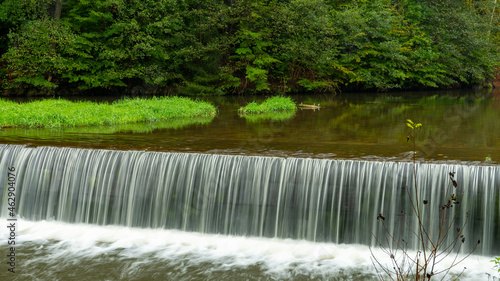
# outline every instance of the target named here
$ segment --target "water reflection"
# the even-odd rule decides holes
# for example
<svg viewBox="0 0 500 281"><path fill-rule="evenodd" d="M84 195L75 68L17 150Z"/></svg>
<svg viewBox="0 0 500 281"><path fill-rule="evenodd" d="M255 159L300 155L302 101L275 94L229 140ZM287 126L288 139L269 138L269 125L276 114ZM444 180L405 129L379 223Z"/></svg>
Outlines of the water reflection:
<svg viewBox="0 0 500 281"><path fill-rule="evenodd" d="M318 95L292 96L296 103L321 104L321 110L298 110L292 118L249 120L238 116L237 109L251 101L263 100L267 97L221 97L207 98L219 108L219 114L209 122L197 120L187 124L154 123L92 128L62 130L46 129L8 129L0 132L0 143L6 143L79 147L86 148L95 148L193 152L229 154L331 158L351 158L405 160L409 158L411 147L406 141L407 130L404 120L409 119L423 123L418 139L420 156L427 160L440 161L458 160L463 161L475 161L486 164L497 164L500 158L500 122L499 89L488 93L478 93L473 90L462 91L403 93Z"/></svg>
<svg viewBox="0 0 500 281"><path fill-rule="evenodd" d="M293 112L273 112L261 114L249 115L242 115L240 112L239 115L241 118L245 118L249 123L253 123L270 120L271 121L286 121L294 117L295 113L295 111L291 111Z"/></svg>

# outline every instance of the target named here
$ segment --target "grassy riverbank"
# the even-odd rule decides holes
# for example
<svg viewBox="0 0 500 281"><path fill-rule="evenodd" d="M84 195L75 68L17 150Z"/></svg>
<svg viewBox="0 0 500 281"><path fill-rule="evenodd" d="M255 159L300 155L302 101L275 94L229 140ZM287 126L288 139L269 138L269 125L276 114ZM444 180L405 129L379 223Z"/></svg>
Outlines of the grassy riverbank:
<svg viewBox="0 0 500 281"><path fill-rule="evenodd" d="M216 108L211 104L204 102L194 101L188 98L174 97L154 97L150 99L126 99L115 102L111 104L106 103L84 102L73 102L62 99L49 99L24 103L19 103L0 99L0 107L2 110L0 113L0 127L17 127L40 128L70 127L126 124L130 123L180 119L181 118L205 117L209 119L216 115Z"/></svg>

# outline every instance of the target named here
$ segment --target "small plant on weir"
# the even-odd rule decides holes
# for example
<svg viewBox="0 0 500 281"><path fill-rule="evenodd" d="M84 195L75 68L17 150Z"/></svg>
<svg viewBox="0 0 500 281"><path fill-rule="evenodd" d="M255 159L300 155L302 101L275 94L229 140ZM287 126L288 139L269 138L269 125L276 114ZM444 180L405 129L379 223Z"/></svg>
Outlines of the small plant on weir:
<svg viewBox="0 0 500 281"><path fill-rule="evenodd" d="M461 199L463 193L460 186L455 177L456 172L450 171L448 175L449 181L447 186L441 190L443 197L435 194L436 198L426 198L425 186L419 186L417 179L416 146L416 133L423 125L408 119L406 124L410 131L407 136L407 141L412 141L413 165L413 186L405 186L401 199L409 202L407 210L401 210L399 221L389 221L383 213L378 214L377 219L382 226L384 237L371 233L384 256L378 256L371 247L372 261L380 280L429 280L437 278L441 280L458 278L463 271L457 276L450 276L450 270L460 264L476 249L480 242L479 239L468 253L462 257L459 253L465 243L466 239L464 230L468 222L469 212L464 217L460 217ZM443 259L448 259L453 262L444 265ZM445 198L443 202L437 202L438 198ZM412 245L408 244L413 239Z"/></svg>
<svg viewBox="0 0 500 281"><path fill-rule="evenodd" d="M500 272L500 257L496 257L492 260L490 261L494 263L494 268L498 270L499 274Z"/></svg>

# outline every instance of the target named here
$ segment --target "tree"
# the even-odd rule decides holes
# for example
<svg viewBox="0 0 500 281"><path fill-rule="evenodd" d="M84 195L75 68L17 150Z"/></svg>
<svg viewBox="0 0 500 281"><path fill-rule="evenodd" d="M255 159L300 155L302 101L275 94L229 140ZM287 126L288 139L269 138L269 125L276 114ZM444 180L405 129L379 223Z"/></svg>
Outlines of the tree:
<svg viewBox="0 0 500 281"><path fill-rule="evenodd" d="M38 20L33 20L24 25L15 33L11 33L9 37L12 43L16 47L11 47L3 57L9 70L8 78L10 79L9 87L24 87L28 85L50 89L57 87L65 71L72 71L71 61L68 55L71 51L71 45L76 39L76 37L67 26L49 19L42 19Z"/></svg>

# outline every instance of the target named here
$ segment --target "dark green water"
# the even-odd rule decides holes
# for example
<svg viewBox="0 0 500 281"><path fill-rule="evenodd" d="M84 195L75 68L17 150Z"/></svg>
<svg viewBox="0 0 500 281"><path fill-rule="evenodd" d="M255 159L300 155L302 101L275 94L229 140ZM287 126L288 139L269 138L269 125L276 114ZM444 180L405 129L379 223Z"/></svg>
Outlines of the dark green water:
<svg viewBox="0 0 500 281"><path fill-rule="evenodd" d="M286 121L260 120L248 120L238 116L237 109L253 100L259 101L265 97L229 97L209 98L219 109L218 115L208 125L195 120L183 122L172 121L103 127L90 127L66 129L5 129L0 132L0 143L23 144L29 143L38 146L67 146L83 148L101 148L123 150L142 150L188 152L247 155L286 156L299 157L407 160L412 148L405 139L409 131L405 124L406 118L423 123L423 128L418 133L418 147L421 157L427 160L440 161L459 160L495 164L500 160L500 91L498 89L490 93L471 90L442 92L345 94L331 95L292 96L297 103L320 104L321 110L298 110L294 117Z"/></svg>

